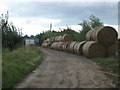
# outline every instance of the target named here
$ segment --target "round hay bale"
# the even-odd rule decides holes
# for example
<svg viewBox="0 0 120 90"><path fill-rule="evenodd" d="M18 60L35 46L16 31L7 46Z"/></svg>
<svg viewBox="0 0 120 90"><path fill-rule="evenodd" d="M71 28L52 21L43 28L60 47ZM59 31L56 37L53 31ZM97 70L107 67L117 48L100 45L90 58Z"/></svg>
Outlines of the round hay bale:
<svg viewBox="0 0 120 90"><path fill-rule="evenodd" d="M95 28L92 32L92 37L91 35L92 40L97 41L100 43L104 44L105 46L109 46L115 43L118 37L118 33L117 32L113 27L107 26L99 26Z"/></svg>
<svg viewBox="0 0 120 90"><path fill-rule="evenodd" d="M107 48L107 56L115 56L117 51L118 51L118 43L116 43L112 45Z"/></svg>
<svg viewBox="0 0 120 90"><path fill-rule="evenodd" d="M74 50L75 52L78 44L79 43L81 42L77 42L74 46Z"/></svg>
<svg viewBox="0 0 120 90"><path fill-rule="evenodd" d="M63 50L64 43L62 41L61 48L62 52Z"/></svg>
<svg viewBox="0 0 120 90"><path fill-rule="evenodd" d="M55 42L57 42L57 37L58 39L57 35L55 38Z"/></svg>
<svg viewBox="0 0 120 90"><path fill-rule="evenodd" d="M58 42L57 46L57 50L62 50L61 43L62 45L62 42Z"/></svg>
<svg viewBox="0 0 120 90"><path fill-rule="evenodd" d="M44 43L48 43L51 42L51 38L47 38L44 42Z"/></svg>
<svg viewBox="0 0 120 90"><path fill-rule="evenodd" d="M93 31L94 30L89 30L86 35L86 39L87 41L91 41L92 40L92 36L91 38Z"/></svg>
<svg viewBox="0 0 120 90"><path fill-rule="evenodd" d="M62 36L58 36L55 38L55 42L63 41L62 40Z"/></svg>
<svg viewBox="0 0 120 90"><path fill-rule="evenodd" d="M71 42L69 48L71 50L68 50L72 53L74 53L74 47L77 42L76 41L72 41L74 42Z"/></svg>
<svg viewBox="0 0 120 90"><path fill-rule="evenodd" d="M51 49L55 49L55 42L51 44Z"/></svg>
<svg viewBox="0 0 120 90"><path fill-rule="evenodd" d="M75 51L76 54L83 55L83 49L82 51L83 46L86 42L87 41L83 41L78 43L77 43L74 51Z"/></svg>
<svg viewBox="0 0 120 90"><path fill-rule="evenodd" d="M64 42L73 41L73 39L72 35L68 34L64 34L62 37L62 41Z"/></svg>
<svg viewBox="0 0 120 90"><path fill-rule="evenodd" d="M95 41L90 41L86 42L83 46L83 54L87 57L91 58L100 57L105 57L106 55L106 47L103 45Z"/></svg>
<svg viewBox="0 0 120 90"><path fill-rule="evenodd" d="M42 43L42 47L46 48L45 47L45 43Z"/></svg>
<svg viewBox="0 0 120 90"><path fill-rule="evenodd" d="M64 51L68 52L68 46L70 42L64 42Z"/></svg>
<svg viewBox="0 0 120 90"><path fill-rule="evenodd" d="M81 42L77 42L74 46L74 52L77 48L77 45Z"/></svg>
<svg viewBox="0 0 120 90"><path fill-rule="evenodd" d="M70 52L70 48L69 50L70 46L70 43L72 42L68 42L66 46L66 51L69 52Z"/></svg>
<svg viewBox="0 0 120 90"><path fill-rule="evenodd" d="M59 44L59 42L56 42L55 46L55 50L59 50L58 46Z"/></svg>
<svg viewBox="0 0 120 90"><path fill-rule="evenodd" d="M63 46L63 51L65 51L65 47L66 43L64 43Z"/></svg>
<svg viewBox="0 0 120 90"><path fill-rule="evenodd" d="M58 40L59 42L62 41L62 35L58 37Z"/></svg>
<svg viewBox="0 0 120 90"><path fill-rule="evenodd" d="M50 45L50 43L44 43L41 45L45 48L49 47Z"/></svg>
<svg viewBox="0 0 120 90"><path fill-rule="evenodd" d="M44 47L44 43L43 42L41 46Z"/></svg>
<svg viewBox="0 0 120 90"><path fill-rule="evenodd" d="M65 51L66 43L67 42L63 42L62 48L64 52Z"/></svg>
<svg viewBox="0 0 120 90"><path fill-rule="evenodd" d="M51 37L51 42L55 42L55 37Z"/></svg>
<svg viewBox="0 0 120 90"><path fill-rule="evenodd" d="M73 41L70 41L68 45L67 46L67 52L72 52L70 50L70 46Z"/></svg>
<svg viewBox="0 0 120 90"><path fill-rule="evenodd" d="M55 42L51 44L51 49L52 49L56 50L57 46L57 44L59 43Z"/></svg>

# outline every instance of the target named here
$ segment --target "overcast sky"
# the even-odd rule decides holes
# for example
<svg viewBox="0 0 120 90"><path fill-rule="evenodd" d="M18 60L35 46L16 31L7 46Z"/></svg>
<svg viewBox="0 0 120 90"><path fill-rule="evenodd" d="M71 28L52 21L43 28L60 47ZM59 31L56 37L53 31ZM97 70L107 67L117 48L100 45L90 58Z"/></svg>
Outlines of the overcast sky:
<svg viewBox="0 0 120 90"><path fill-rule="evenodd" d="M91 15L94 15L100 19L105 25L109 25L112 26L117 29L118 21L118 2L72 2L50 2L41 2L37 1L25 2L15 2L11 1L13 2L1 2L0 5L0 14L9 11L9 22L12 21L16 27L22 28L22 31L24 35L26 34L31 35L35 35L41 32L49 30L49 24L52 23L53 25L53 30L57 30L56 31L60 30L59 28L64 29L62 28L66 28L66 25L70 26L73 29L77 31L81 30L81 26L79 25L78 24L82 22L84 20L88 20Z"/></svg>

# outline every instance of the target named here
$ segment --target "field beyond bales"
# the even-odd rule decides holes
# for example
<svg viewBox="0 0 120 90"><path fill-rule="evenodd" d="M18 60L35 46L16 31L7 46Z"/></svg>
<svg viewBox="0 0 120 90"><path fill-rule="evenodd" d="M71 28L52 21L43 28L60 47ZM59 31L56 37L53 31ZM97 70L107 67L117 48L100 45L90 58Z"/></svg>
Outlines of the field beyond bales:
<svg viewBox="0 0 120 90"><path fill-rule="evenodd" d="M38 48L38 47L33 46L31 47L27 47L23 46L23 47L17 49L12 52L8 51L10 50L6 48L3 48L2 65L3 70L2 73L2 84L3 86L1 87L5 88L9 88L14 86L14 85L22 80L26 74L30 73L31 71L35 69L35 68L42 60L42 54Z"/></svg>

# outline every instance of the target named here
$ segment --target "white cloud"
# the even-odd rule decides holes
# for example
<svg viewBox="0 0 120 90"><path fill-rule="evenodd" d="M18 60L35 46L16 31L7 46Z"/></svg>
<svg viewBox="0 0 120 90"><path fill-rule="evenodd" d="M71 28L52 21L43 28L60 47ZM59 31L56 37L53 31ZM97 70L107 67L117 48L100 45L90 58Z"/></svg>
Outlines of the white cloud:
<svg viewBox="0 0 120 90"><path fill-rule="evenodd" d="M67 28L67 26L57 26L55 25L61 22L59 19L55 19L41 18L9 18L9 22L13 22L13 24L17 27L22 28L22 32L24 36L26 34L30 36L31 35L35 35L40 33L44 31L50 30L49 26L51 22L53 25L53 26L52 30L59 31L60 31ZM81 26L79 25L69 25L70 28L78 32L81 30Z"/></svg>
<svg viewBox="0 0 120 90"><path fill-rule="evenodd" d="M57 0L57 2L118 2L120 0L105 0L107 1L103 0ZM56 0L3 0L0 2L56 2Z"/></svg>
<svg viewBox="0 0 120 90"><path fill-rule="evenodd" d="M0 14L6 13L6 12L8 8L6 5L0 5Z"/></svg>
<svg viewBox="0 0 120 90"><path fill-rule="evenodd" d="M56 19L42 18L29 17L27 18L9 18L9 21L11 21L18 24L18 25L23 24L27 24L40 25L50 24L51 23L56 24L62 21L58 20L60 19Z"/></svg>
<svg viewBox="0 0 120 90"><path fill-rule="evenodd" d="M55 25L60 22L62 22L58 19L54 19L42 18L35 18L31 17L33 18L9 18L9 22L13 22L13 24L17 27L22 28L22 31L25 36L25 34L30 35L35 35L39 33L44 31L49 30L49 26L51 22L54 26Z"/></svg>

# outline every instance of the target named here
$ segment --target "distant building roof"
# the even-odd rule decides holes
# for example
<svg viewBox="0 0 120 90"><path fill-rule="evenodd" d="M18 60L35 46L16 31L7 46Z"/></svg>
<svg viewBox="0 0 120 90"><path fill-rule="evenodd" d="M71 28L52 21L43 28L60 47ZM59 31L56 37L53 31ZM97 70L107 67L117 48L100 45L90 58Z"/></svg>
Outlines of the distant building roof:
<svg viewBox="0 0 120 90"><path fill-rule="evenodd" d="M23 38L26 39L37 39L39 38L33 37L24 36Z"/></svg>

